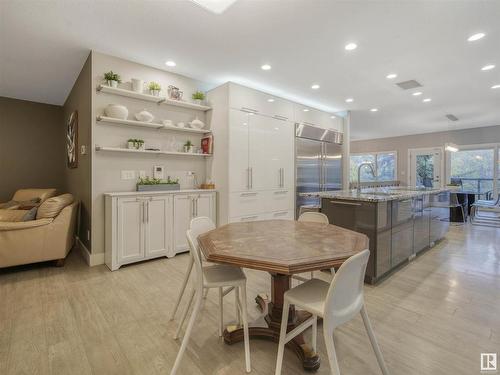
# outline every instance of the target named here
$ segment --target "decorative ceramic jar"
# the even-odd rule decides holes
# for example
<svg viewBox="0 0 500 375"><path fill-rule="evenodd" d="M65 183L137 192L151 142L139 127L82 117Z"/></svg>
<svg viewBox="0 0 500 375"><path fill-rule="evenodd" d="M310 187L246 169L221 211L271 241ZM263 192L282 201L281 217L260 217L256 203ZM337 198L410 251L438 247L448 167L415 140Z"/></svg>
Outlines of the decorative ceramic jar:
<svg viewBox="0 0 500 375"><path fill-rule="evenodd" d="M145 110L143 110L139 112L134 115L137 121L145 122L149 122L153 121L154 117L152 114L144 109Z"/></svg>
<svg viewBox="0 0 500 375"><path fill-rule="evenodd" d="M197 118L199 117L196 117L190 124L191 128L196 129L202 129L205 125L202 121Z"/></svg>
<svg viewBox="0 0 500 375"><path fill-rule="evenodd" d="M131 81L132 83L132 90L135 92L142 93L143 91L144 85L144 81L140 79L134 78L133 77Z"/></svg>
<svg viewBox="0 0 500 375"><path fill-rule="evenodd" d="M172 85L169 85L168 88L168 95L170 99L177 100L181 100L183 95L183 92L179 90L179 88Z"/></svg>
<svg viewBox="0 0 500 375"><path fill-rule="evenodd" d="M125 120L128 116L128 110L125 106L116 104L109 104L105 109L104 111L106 116L113 118Z"/></svg>

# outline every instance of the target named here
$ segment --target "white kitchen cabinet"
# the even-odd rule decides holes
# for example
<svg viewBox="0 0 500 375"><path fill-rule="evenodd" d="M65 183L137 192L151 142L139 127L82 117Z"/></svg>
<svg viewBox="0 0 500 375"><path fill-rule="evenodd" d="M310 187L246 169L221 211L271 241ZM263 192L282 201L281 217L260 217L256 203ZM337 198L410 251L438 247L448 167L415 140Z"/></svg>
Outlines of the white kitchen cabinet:
<svg viewBox="0 0 500 375"><path fill-rule="evenodd" d="M294 104L294 118L296 123L303 123L317 126L324 127L324 114L325 112L312 108L298 104Z"/></svg>
<svg viewBox="0 0 500 375"><path fill-rule="evenodd" d="M173 241L173 247L175 254L189 250L186 233L192 219L199 216L205 216L211 218L214 223L216 223L215 206L215 193L204 193L200 194L184 194L174 195L173 204L174 208Z"/></svg>
<svg viewBox="0 0 500 375"><path fill-rule="evenodd" d="M266 212L266 192L250 191L246 192L236 192L230 193L229 201L230 211L229 215L232 217L246 216L253 215L263 212Z"/></svg>
<svg viewBox="0 0 500 375"><path fill-rule="evenodd" d="M233 191L242 191L250 189L249 150L249 123L251 115L243 111L231 109L229 115L229 124L230 128L229 135L229 154L232 157L228 158L230 172L228 176L230 189Z"/></svg>
<svg viewBox="0 0 500 375"><path fill-rule="evenodd" d="M212 191L192 191L184 193L180 192L145 193L110 193L105 195L105 263L113 271L126 264L164 256L172 257L177 253L188 250L186 238L186 232L193 217L200 216L208 216L216 223L216 193Z"/></svg>
<svg viewBox="0 0 500 375"><path fill-rule="evenodd" d="M293 210L294 206L293 204L294 192L293 188L291 189L285 189L266 192L266 198L265 196L266 206L266 211L272 211L270 212L280 211Z"/></svg>

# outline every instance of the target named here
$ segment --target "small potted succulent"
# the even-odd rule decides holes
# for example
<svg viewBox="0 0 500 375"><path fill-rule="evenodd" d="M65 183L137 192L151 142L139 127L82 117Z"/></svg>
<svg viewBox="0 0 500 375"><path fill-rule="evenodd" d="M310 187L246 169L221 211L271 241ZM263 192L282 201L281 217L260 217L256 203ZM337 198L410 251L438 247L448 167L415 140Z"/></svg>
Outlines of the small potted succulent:
<svg viewBox="0 0 500 375"><path fill-rule="evenodd" d="M148 88L150 92L151 95L155 96L159 96L161 89L161 85L158 83L153 81L149 83Z"/></svg>
<svg viewBox="0 0 500 375"><path fill-rule="evenodd" d="M144 149L144 140L140 139L129 139L127 142L127 148L130 149L135 149L143 151Z"/></svg>
<svg viewBox="0 0 500 375"><path fill-rule="evenodd" d="M184 145L184 152L187 153L193 153L194 151L194 147L192 142L190 141L192 140L187 140L185 144Z"/></svg>
<svg viewBox="0 0 500 375"><path fill-rule="evenodd" d="M128 139L127 144L127 148L130 149L134 149L136 148L135 143L136 145L136 140L134 139Z"/></svg>
<svg viewBox="0 0 500 375"><path fill-rule="evenodd" d="M157 191L176 190L180 190L180 185L178 179L173 180L168 176L167 180L163 180L154 178L147 177L143 178L139 178L136 185L136 191Z"/></svg>
<svg viewBox="0 0 500 375"><path fill-rule="evenodd" d="M205 93L201 91L196 91L196 92L192 94L192 98L195 104L202 105L205 99Z"/></svg>
<svg viewBox="0 0 500 375"><path fill-rule="evenodd" d="M104 74L104 80L105 80L107 85L114 88L118 87L118 84L121 83L121 78L118 74L113 72L114 71L110 71Z"/></svg>

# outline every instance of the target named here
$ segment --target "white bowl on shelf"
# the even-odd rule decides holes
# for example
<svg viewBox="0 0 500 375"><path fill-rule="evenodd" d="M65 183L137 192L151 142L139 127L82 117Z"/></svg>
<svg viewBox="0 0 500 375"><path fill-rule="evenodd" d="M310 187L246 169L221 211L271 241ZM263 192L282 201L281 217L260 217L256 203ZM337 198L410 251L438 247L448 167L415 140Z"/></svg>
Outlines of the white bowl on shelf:
<svg viewBox="0 0 500 375"><path fill-rule="evenodd" d="M149 122L153 121L154 117L151 113L145 110L142 110L134 115L137 121L145 122Z"/></svg>
<svg viewBox="0 0 500 375"><path fill-rule="evenodd" d="M104 110L104 112L107 117L125 120L128 116L128 110L125 106L116 104L109 104Z"/></svg>
<svg viewBox="0 0 500 375"><path fill-rule="evenodd" d="M194 129L201 129L205 127L205 123L204 123L196 117L195 120L191 121L190 123L190 127Z"/></svg>

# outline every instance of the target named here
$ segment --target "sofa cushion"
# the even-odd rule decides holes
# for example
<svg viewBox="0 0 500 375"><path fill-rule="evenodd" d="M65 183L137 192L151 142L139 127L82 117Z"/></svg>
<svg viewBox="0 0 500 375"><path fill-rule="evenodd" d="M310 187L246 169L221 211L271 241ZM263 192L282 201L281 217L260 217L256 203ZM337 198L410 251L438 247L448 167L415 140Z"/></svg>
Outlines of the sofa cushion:
<svg viewBox="0 0 500 375"><path fill-rule="evenodd" d="M42 202L49 198L55 196L57 190L53 188L47 189L21 189L17 190L12 199L19 202L24 201L28 201L37 198Z"/></svg>
<svg viewBox="0 0 500 375"><path fill-rule="evenodd" d="M7 209L14 210L19 208L20 207L19 202L12 200L9 201L4 203L0 203L0 209Z"/></svg>
<svg viewBox="0 0 500 375"><path fill-rule="evenodd" d="M36 219L47 218L53 218L57 216L65 207L73 203L74 199L71 194L63 194L58 196L50 198L43 202L38 208Z"/></svg>
<svg viewBox="0 0 500 375"><path fill-rule="evenodd" d="M36 216L37 209L36 207L29 210L20 210L4 209L0 209L0 222L18 222L34 220Z"/></svg>

